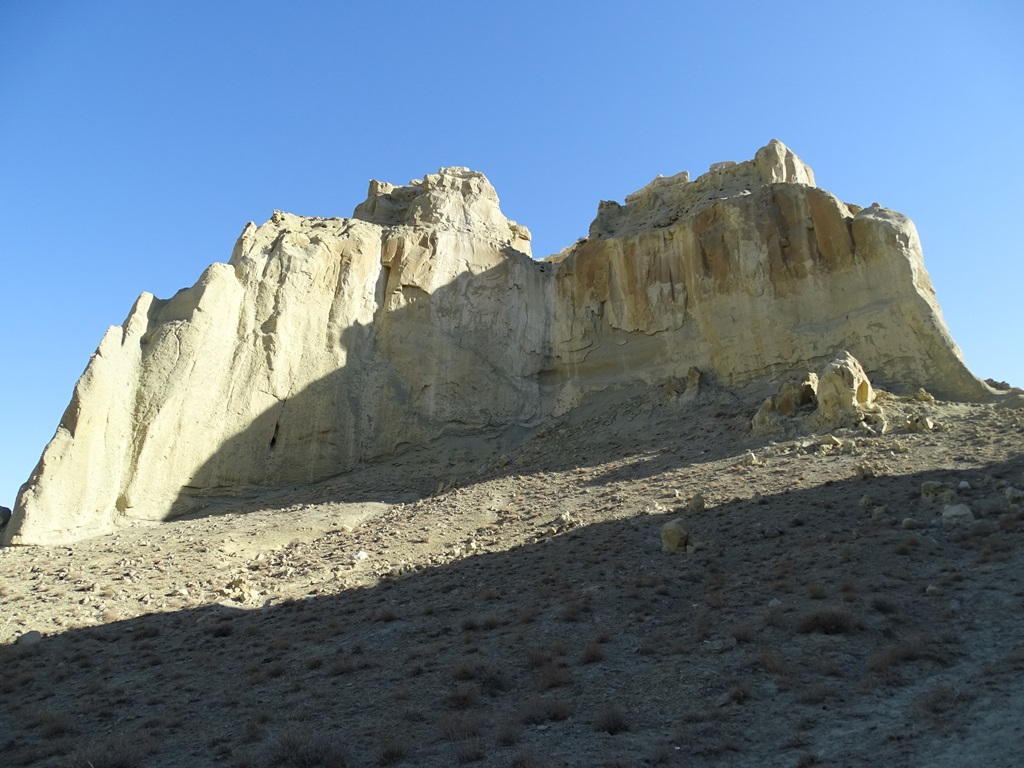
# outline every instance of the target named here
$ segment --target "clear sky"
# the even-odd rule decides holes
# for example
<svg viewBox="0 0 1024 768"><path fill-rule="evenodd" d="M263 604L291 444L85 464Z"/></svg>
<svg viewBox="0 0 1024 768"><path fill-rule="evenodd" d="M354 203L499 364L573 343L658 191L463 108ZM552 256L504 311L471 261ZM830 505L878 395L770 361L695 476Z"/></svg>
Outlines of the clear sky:
<svg viewBox="0 0 1024 768"><path fill-rule="evenodd" d="M584 235L601 199L621 200L659 174L702 173L712 161L746 159L776 136L813 167L819 184L847 202L893 207L914 219L946 320L974 372L1024 386L1020 338L1024 323L1024 244L1016 228L1024 209L1024 5L1016 1L849 3L807 2L378 2L58 2L0 2L0 210L6 221L2 242L4 290L0 336L0 504L11 507L69 402L73 386L107 327L121 323L141 290L165 297L194 282L208 263L226 260L246 221L264 222L276 208L302 215L349 216L373 177L400 184L449 164L484 171L498 191L505 214L532 229L535 256L549 255Z"/></svg>

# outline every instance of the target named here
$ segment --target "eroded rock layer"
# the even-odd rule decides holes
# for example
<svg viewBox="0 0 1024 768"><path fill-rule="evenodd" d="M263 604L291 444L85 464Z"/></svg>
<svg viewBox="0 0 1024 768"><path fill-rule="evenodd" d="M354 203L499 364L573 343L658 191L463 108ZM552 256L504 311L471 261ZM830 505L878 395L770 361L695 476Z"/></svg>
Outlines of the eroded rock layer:
<svg viewBox="0 0 1024 768"><path fill-rule="evenodd" d="M572 409L596 390L646 385L698 368L722 385L736 386L787 372L819 368L843 349L853 354L881 386L927 389L943 397L970 400L992 393L968 371L940 316L912 222L892 210L847 205L815 186L812 171L776 140L745 163L722 163L691 183L687 174L657 179L621 204L603 203L586 239L546 260L531 259L528 230L502 216L495 191L481 173L449 167L402 188L375 181L351 219L305 218L277 212L263 226L246 225L228 264L212 264L194 286L165 301L143 293L122 326L109 329L78 384L56 434L21 492L3 543L52 545L103 533L131 520L164 520L190 511L202 495L324 479L364 461L452 432L539 422Z"/></svg>

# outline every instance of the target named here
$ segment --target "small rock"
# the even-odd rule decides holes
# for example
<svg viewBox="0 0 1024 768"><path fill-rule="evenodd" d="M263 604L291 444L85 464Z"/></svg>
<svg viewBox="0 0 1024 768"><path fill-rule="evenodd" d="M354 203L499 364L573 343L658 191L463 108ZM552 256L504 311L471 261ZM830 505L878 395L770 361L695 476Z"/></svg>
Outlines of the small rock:
<svg viewBox="0 0 1024 768"><path fill-rule="evenodd" d="M768 602L768 609L776 609L782 607L782 602L779 598L774 598Z"/></svg>
<svg viewBox="0 0 1024 768"><path fill-rule="evenodd" d="M905 423L905 429L909 432L930 432L937 429L936 423L929 418L922 415L916 415L908 417Z"/></svg>
<svg viewBox="0 0 1024 768"><path fill-rule="evenodd" d="M723 653L733 649L737 646L738 642L735 637L729 637L705 641L703 645L709 651L715 653Z"/></svg>
<svg viewBox="0 0 1024 768"><path fill-rule="evenodd" d="M942 592L941 588L935 585L928 585L925 590L925 595L931 597L936 596L941 594Z"/></svg>
<svg viewBox="0 0 1024 768"><path fill-rule="evenodd" d="M33 646L39 644L42 640L42 636L41 632L34 630L29 631L24 633L17 638L15 642L16 645L29 646Z"/></svg>
<svg viewBox="0 0 1024 768"><path fill-rule="evenodd" d="M875 507L872 511L871 516L873 520L882 520L888 517L888 509L886 505L880 505Z"/></svg>
<svg viewBox="0 0 1024 768"><path fill-rule="evenodd" d="M919 528L921 523L912 517L908 517L903 519L901 524L902 528L910 530Z"/></svg>
<svg viewBox="0 0 1024 768"><path fill-rule="evenodd" d="M860 479L865 479L872 478L877 476L876 469L871 464L865 463L859 463L854 468L856 476Z"/></svg>
<svg viewBox="0 0 1024 768"><path fill-rule="evenodd" d="M1004 490L1004 494L1008 502L1012 504L1018 504L1024 502L1024 491L1011 486L1009 486Z"/></svg>
<svg viewBox="0 0 1024 768"><path fill-rule="evenodd" d="M705 511L706 505L705 498L702 492L699 492L686 502L686 507L689 512L696 513L700 513Z"/></svg>
<svg viewBox="0 0 1024 768"><path fill-rule="evenodd" d="M676 518L662 525L661 530L662 552L670 552L687 551L693 544L689 530L685 522L682 518Z"/></svg>
<svg viewBox="0 0 1024 768"><path fill-rule="evenodd" d="M963 479L958 485L958 489L963 491L970 490L971 486L969 482Z"/></svg>
<svg viewBox="0 0 1024 768"><path fill-rule="evenodd" d="M954 525L974 522L975 518L969 506L965 504L947 505L943 507L941 518L944 525Z"/></svg>
<svg viewBox="0 0 1024 768"><path fill-rule="evenodd" d="M935 402L935 398L923 388L919 388L911 397L911 399L918 402L933 403Z"/></svg>

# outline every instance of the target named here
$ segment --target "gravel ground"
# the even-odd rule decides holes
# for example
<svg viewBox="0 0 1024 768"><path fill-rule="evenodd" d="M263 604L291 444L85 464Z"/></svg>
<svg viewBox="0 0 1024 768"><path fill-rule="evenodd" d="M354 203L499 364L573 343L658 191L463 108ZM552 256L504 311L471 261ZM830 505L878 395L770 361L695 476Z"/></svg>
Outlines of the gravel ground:
<svg viewBox="0 0 1024 768"><path fill-rule="evenodd" d="M109 766L598 766L1019 765L1024 748L1024 496L1024 415L1018 410L881 396L888 429L852 427L811 435L794 420L788 434L759 437L748 428L758 402L711 391L690 399L654 389L641 395L599 400L542 429L453 438L320 484L213 499L202 515L62 547L0 549L0 748L5 766ZM686 552L662 552L661 525L681 517L696 545ZM936 430L907 431L913 416L931 418ZM952 519L962 503L974 519Z"/></svg>

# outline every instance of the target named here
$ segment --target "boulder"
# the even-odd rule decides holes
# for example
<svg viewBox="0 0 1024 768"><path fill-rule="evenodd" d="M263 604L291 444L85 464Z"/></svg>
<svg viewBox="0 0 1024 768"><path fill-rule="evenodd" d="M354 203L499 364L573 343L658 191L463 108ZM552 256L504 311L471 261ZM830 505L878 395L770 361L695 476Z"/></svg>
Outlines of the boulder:
<svg viewBox="0 0 1024 768"><path fill-rule="evenodd" d="M660 533L662 544L662 551L668 553L693 551L695 544L691 536L688 526L682 518L677 518L662 524Z"/></svg>
<svg viewBox="0 0 1024 768"><path fill-rule="evenodd" d="M818 368L823 361L850 350L818 383L818 405L843 420L871 407L871 389L856 358L888 387L911 391L924 385L944 398L984 399L993 391L969 373L943 322L910 220L891 210L850 206L814 185L814 174L786 145L774 140L748 161L720 165L692 182L687 173L656 179L621 203L601 203L588 237L548 259L533 260L528 229L503 217L496 193L482 173L451 167L401 186L375 181L351 218L308 218L276 211L264 225L246 224L227 264L212 264L194 285L165 300L142 293L122 325L108 330L83 373L54 436L19 495L4 544L58 544L108 532L135 521L161 521L198 510L214 498L252 488L317 481L443 435L540 423L566 413L600 391L624 391L687 378L686 396L701 390L698 380L733 388ZM804 388L776 401L776 411L806 406Z"/></svg>
<svg viewBox="0 0 1024 768"><path fill-rule="evenodd" d="M874 391L860 362L847 351L841 356L830 362L819 378L817 392L817 410L814 417L818 425L827 426L837 426L855 424L864 419L865 415L879 413L879 408L874 402Z"/></svg>

